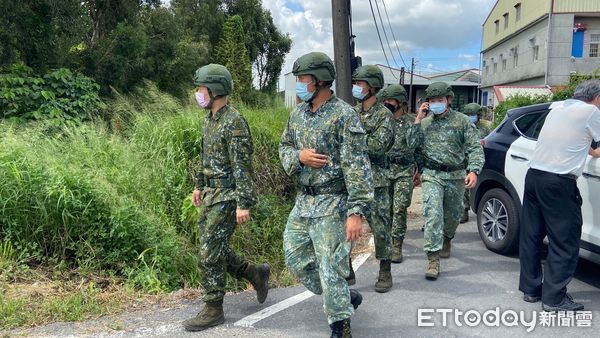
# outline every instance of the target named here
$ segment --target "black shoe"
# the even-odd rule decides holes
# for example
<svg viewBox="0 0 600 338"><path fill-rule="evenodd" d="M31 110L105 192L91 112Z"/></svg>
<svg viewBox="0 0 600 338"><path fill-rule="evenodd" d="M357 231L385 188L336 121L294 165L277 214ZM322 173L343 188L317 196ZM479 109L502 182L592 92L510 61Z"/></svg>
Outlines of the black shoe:
<svg viewBox="0 0 600 338"><path fill-rule="evenodd" d="M363 298L361 294L356 290L354 289L350 289L350 301L355 311L362 302Z"/></svg>
<svg viewBox="0 0 600 338"><path fill-rule="evenodd" d="M533 303L539 302L541 300L541 296L535 295L524 294L523 296L523 300L526 302Z"/></svg>
<svg viewBox="0 0 600 338"><path fill-rule="evenodd" d="M352 338L351 331L350 322L350 318L346 318L348 319L338 321L331 324L330 325L332 332L330 337L333 338Z"/></svg>
<svg viewBox="0 0 600 338"><path fill-rule="evenodd" d="M543 311L549 312L570 311L579 311L584 309L584 306L581 304L573 301L571 296L567 294L563 299L560 304L553 306L542 303L542 307Z"/></svg>

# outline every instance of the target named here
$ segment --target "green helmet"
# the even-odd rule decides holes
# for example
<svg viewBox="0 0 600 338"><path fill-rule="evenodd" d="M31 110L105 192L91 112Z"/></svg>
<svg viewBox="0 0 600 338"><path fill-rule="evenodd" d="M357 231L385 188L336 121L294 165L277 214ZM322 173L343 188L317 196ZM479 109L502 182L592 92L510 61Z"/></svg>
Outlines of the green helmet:
<svg viewBox="0 0 600 338"><path fill-rule="evenodd" d="M428 99L438 97L447 97L449 96L453 98L454 94L451 86L444 82L434 82L429 85L426 89L426 98Z"/></svg>
<svg viewBox="0 0 600 338"><path fill-rule="evenodd" d="M229 95L233 89L233 83L231 74L224 66L216 64L210 64L202 67L195 71L194 81L195 85L207 87L210 91L212 95L217 96Z"/></svg>
<svg viewBox="0 0 600 338"><path fill-rule="evenodd" d="M482 108L479 104L475 103L470 103L466 105L465 105L463 109L463 113L467 115L482 115Z"/></svg>
<svg viewBox="0 0 600 338"><path fill-rule="evenodd" d="M380 89L383 88L384 83L384 79L383 74L381 70L378 66L372 65L366 65L357 68L352 75L352 81L364 81L368 83L370 87L376 88Z"/></svg>
<svg viewBox="0 0 600 338"><path fill-rule="evenodd" d="M319 52L312 52L299 57L293 64L292 72L294 76L305 75L313 75L317 81L334 81L336 75L333 62L325 53Z"/></svg>
<svg viewBox="0 0 600 338"><path fill-rule="evenodd" d="M393 84L383 89L377 94L380 101L387 99L396 99L398 102L400 104L407 101L407 93L405 89L402 85L397 84Z"/></svg>

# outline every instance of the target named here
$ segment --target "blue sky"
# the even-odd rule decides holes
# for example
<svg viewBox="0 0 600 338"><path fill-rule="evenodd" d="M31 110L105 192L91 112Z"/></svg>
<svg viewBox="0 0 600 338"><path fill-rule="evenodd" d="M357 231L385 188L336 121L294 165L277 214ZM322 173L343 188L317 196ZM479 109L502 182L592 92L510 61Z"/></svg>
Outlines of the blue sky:
<svg viewBox="0 0 600 338"><path fill-rule="evenodd" d="M482 28L482 24L496 0L372 0L374 12L379 24L379 17L376 5L378 4L388 38L387 43L381 27L379 27L390 66L410 66L411 56L417 59L416 73L428 73L449 71L467 68L478 68ZM289 73L294 60L301 55L313 51L322 51L333 57L333 47L331 13L331 1L321 0L263 0L263 5L271 11L275 22L282 31L290 34L293 41L292 49L287 57L282 73ZM368 0L352 0L353 32L356 36L356 54L361 56L364 64L387 64L376 31ZM405 62L400 59L398 48ZM396 40L392 38L392 30Z"/></svg>

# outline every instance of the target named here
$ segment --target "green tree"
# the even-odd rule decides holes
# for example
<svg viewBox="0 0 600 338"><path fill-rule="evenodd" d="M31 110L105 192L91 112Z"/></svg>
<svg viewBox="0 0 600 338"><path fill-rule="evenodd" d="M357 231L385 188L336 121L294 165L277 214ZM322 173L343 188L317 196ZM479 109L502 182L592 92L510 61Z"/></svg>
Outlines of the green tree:
<svg viewBox="0 0 600 338"><path fill-rule="evenodd" d="M227 67L230 72L231 72L234 84L234 93L244 101L248 101L252 88L252 73L251 66L246 49L242 18L238 14L228 18L223 27L222 36L219 43L215 49L215 61Z"/></svg>
<svg viewBox="0 0 600 338"><path fill-rule="evenodd" d="M279 77L286 54L290 51L292 42L290 37L286 34L282 34L274 23L270 11L263 8L261 0L227 0L225 1L229 16L237 15L242 16L245 35L245 40L249 58L252 63L257 79L258 88L262 91L269 93L275 92Z"/></svg>
<svg viewBox="0 0 600 338"><path fill-rule="evenodd" d="M56 68L70 63L70 53L75 46L84 40L86 27L85 10L80 1L74 0L4 1L0 1L0 54L0 67L6 70L14 63L20 61L39 72L43 72L50 68Z"/></svg>

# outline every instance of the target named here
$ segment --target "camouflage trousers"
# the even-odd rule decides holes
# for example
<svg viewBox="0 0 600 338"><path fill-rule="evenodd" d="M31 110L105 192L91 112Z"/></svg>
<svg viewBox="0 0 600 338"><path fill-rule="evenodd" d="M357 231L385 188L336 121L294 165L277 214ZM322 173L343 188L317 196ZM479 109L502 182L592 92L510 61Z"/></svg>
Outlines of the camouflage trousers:
<svg viewBox="0 0 600 338"><path fill-rule="evenodd" d="M236 201L227 201L208 206L203 205L200 207L199 228L199 236L200 246L199 257L200 283L204 291L203 300L206 302L218 301L223 299L225 292L225 273L228 272L236 278L240 278L248 265L248 262L232 251L229 245L229 241L235 229L236 221L235 222Z"/></svg>
<svg viewBox="0 0 600 338"><path fill-rule="evenodd" d="M455 234L460 218L462 211L462 200L464 193L464 180L460 179L454 180L447 180L441 179L428 175L423 178L422 188L423 192L423 214L425 219L424 248L424 252L433 252L441 250L443 242L443 237L453 238Z"/></svg>
<svg viewBox="0 0 600 338"><path fill-rule="evenodd" d="M371 207L371 213L367 217L367 221L372 231L375 245L375 255L378 260L390 260L392 251L391 228L391 204L389 187L381 187L375 188L374 195L374 201Z"/></svg>
<svg viewBox="0 0 600 338"><path fill-rule="evenodd" d="M407 210L411 203L413 188L413 177L400 177L391 181L392 207L392 230L391 234L393 239L402 239L405 237L407 226Z"/></svg>
<svg viewBox="0 0 600 338"><path fill-rule="evenodd" d="M353 314L353 308L351 304L348 284L345 279L350 273L348 258L351 248L351 242L346 242L345 225L346 216L344 212L317 218L305 218L294 214L290 214L284 233L284 252L286 265L308 290L323 297L323 307L328 319L329 324L348 318Z"/></svg>
<svg viewBox="0 0 600 338"><path fill-rule="evenodd" d="M467 189L466 188L464 193L463 200L463 210L467 210L470 209L470 191Z"/></svg>

